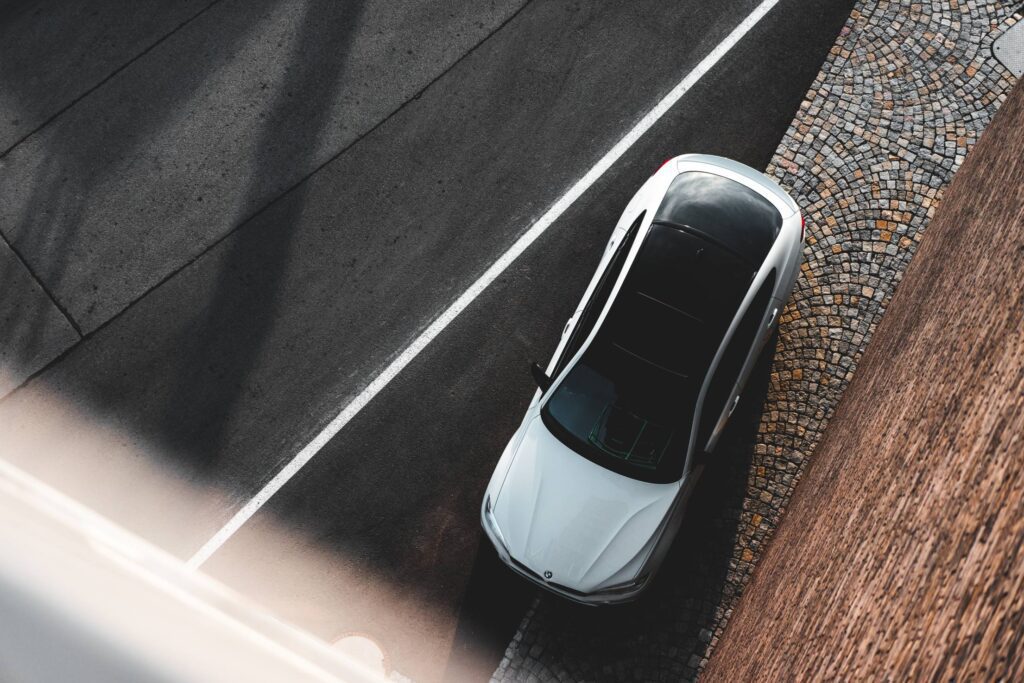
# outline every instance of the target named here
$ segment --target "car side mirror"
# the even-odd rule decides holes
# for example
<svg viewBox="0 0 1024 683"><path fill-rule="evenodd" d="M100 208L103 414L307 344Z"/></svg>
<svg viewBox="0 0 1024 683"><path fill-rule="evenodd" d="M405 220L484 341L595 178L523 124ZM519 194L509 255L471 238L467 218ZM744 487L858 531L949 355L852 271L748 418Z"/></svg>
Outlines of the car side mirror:
<svg viewBox="0 0 1024 683"><path fill-rule="evenodd" d="M551 377L548 376L545 371L537 362L533 362L531 366L531 373L535 382L542 392L546 392L551 385L552 381Z"/></svg>

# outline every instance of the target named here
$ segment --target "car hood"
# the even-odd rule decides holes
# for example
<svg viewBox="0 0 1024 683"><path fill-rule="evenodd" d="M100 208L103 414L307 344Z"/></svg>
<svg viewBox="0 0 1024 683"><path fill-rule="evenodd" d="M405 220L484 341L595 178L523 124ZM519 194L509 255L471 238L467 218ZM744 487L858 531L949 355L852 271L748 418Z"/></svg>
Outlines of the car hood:
<svg viewBox="0 0 1024 683"><path fill-rule="evenodd" d="M564 445L548 431L540 418L536 417L530 423L493 504L493 514L512 557L539 576L571 589L586 592L632 579L640 569L679 489L678 483L657 484L638 481L606 469L588 460Z"/></svg>

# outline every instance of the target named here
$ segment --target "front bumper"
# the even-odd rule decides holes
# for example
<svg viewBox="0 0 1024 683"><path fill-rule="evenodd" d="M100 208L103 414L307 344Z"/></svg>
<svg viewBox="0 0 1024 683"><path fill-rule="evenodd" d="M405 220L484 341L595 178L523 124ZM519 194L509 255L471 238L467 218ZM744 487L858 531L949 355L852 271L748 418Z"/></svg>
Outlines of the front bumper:
<svg viewBox="0 0 1024 683"><path fill-rule="evenodd" d="M540 587L548 591L578 604L590 606L598 606L629 603L637 599L646 586L646 582L626 591L611 593L585 593L565 587L553 582L546 581L531 570L512 558L504 562L516 573Z"/></svg>
<svg viewBox="0 0 1024 683"><path fill-rule="evenodd" d="M481 513L481 526L503 563L520 576L540 587L561 597L581 605L596 606L627 603L636 600L650 582L646 580L635 587L605 593L601 592L587 593L575 590L546 580L511 556L501 539L494 533L487 519L486 505Z"/></svg>

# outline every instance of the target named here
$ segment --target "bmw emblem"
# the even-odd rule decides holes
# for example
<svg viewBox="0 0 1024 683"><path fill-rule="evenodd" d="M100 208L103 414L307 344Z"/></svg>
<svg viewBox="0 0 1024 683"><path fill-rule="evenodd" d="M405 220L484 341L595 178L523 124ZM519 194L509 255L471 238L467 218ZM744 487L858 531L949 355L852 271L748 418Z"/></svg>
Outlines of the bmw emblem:
<svg viewBox="0 0 1024 683"><path fill-rule="evenodd" d="M551 571L544 571L543 575L546 580L547 580L551 579L553 575Z"/></svg>

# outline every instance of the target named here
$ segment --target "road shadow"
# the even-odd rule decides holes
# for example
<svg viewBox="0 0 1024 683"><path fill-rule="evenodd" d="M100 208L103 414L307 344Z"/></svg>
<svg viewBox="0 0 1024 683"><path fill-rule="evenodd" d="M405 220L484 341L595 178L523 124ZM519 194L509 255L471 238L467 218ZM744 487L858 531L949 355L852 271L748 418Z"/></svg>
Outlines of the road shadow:
<svg viewBox="0 0 1024 683"><path fill-rule="evenodd" d="M0 197L7 206L0 211L0 228L14 249L24 256L31 255L35 274L50 292L59 292L83 255L81 230L91 205L110 192L113 183L110 169L144 156L166 154L167 150L153 149L151 142L180 116L210 76L210 70L195 67L179 57L178 69L159 71L160 76L144 82L133 81L134 89L127 91L120 80L111 81L106 88L118 104L99 115L94 112L74 125L56 125L40 131L29 139L33 150L12 149L5 161L7 177L0 179ZM253 0L238 20L226 26L217 34L218 49L229 54L252 33L261 17L281 0ZM37 81L14 77L3 82L12 90L5 94L20 107L32 112L35 100L50 100L53 93L34 90ZM131 260L146 249L144 240L125 240L120 251L126 275L132 273ZM28 340L39 340L44 333L41 317L17 321ZM76 328L86 327L68 309L68 300L57 301ZM106 294L95 284L90 291L77 294L98 300ZM132 179L120 190L126 193L139 192L138 179ZM71 117L91 104L83 101L66 113ZM108 270L122 265L103 263L94 266ZM6 284L11 276L0 272L0 285ZM156 221L148 229L156 233L163 227ZM1 12L21 13L20 4ZM99 21L103 16L97 15L81 19ZM116 217L111 228L118 229Z"/></svg>
<svg viewBox="0 0 1024 683"><path fill-rule="evenodd" d="M462 683L468 681L487 681L496 669L524 614L526 608L537 594L538 589L512 572L500 559L486 538L482 535L465 591L449 658L443 680L449 683Z"/></svg>
<svg viewBox="0 0 1024 683"><path fill-rule="evenodd" d="M239 443L247 408L273 383L256 375L281 318L281 295L293 273L292 255L306 202L304 185L273 202L273 221L250 221L252 207L267 203L267 187L284 185L295 168L308 169L318 158L320 144L339 112L349 80L348 65L363 9L362 0L327 5L313 1L255 0L239 7L215 36L183 37L186 42L214 41L218 60L230 62L236 51L258 39L267 22L285 12L291 33L272 50L280 59L279 79L244 73L244 87L263 87L260 101L243 105L260 108L258 123L237 138L244 155L237 195L222 199L225 210L210 211L210 221L238 230L185 267L200 271L195 277L171 279L149 293L162 306L131 306L103 331L108 341L76 345L64 362L1 399L5 411L52 411L50 397L59 395L67 413L77 409L94 420L88 431L99 433L108 425L127 433L118 441L129 457L129 467L142 461L169 482L150 492L141 485L112 499L102 485L70 477L57 480L82 500L120 521L123 510L132 509L128 526L179 554L195 552L197 529L169 527L155 503L181 482L201 496L221 482L222 468L242 479L237 453L252 450ZM159 72L107 120L93 121L94 134L77 136L62 128L37 144L46 152L33 156L19 178L0 176L0 198L13 187L22 201L6 213L0 208L5 233L12 226L35 251L47 254L41 280L57 284L76 264L73 245L84 238L78 231L93 197L103 193L107 170L99 160L146 157L158 141L196 167L212 163L169 134L193 109L214 68L193 68L196 58L177 54L178 45L173 53L160 55L161 64L178 58L186 62L179 71ZM34 444L6 456L34 472L67 472L91 462L92 454L71 441L52 448ZM199 193L193 196L156 197L145 230L168 230L163 218L178 204L210 200ZM32 346L46 335L45 320L25 306L9 324ZM216 505L236 491L214 492L199 517L224 514ZM54 429L33 434L37 443L51 444ZM149 248L125 236L124 252ZM97 453L96 472L109 465L110 453ZM0 271L0 292L17 273ZM159 182L143 184L159 194Z"/></svg>
<svg viewBox="0 0 1024 683"><path fill-rule="evenodd" d="M318 162L318 145L345 89L346 65L363 5L360 0L326 4L312 1L255 0L243 3L222 3L205 27L185 31L146 57L149 80L127 73L106 83L94 98L79 103L58 120L9 154L6 179L0 172L0 227L15 250L31 261L36 275L77 330L88 335L105 319L92 311L122 294L116 290L153 277L147 270L189 241L201 244L229 233L290 183L293 168L306 169ZM173 462L183 455L185 469L214 457L222 445L216 420L231 413L238 397L249 389L245 378L275 315L278 290L287 270L290 243L303 205L302 190L292 192L274 227L254 240L236 240L218 256L219 275L197 295L180 319L149 327L135 345L152 348L162 357L149 381L156 393L171 387L160 408L166 415L139 420L166 439ZM209 135L210 125L186 123L193 119L233 116L223 108L237 107L259 123L240 135L226 123L225 135L235 135L245 157L242 167L229 171L245 178L231 197L212 197L207 186L218 160L207 158L187 135ZM283 76L274 79L260 73L241 73L237 87L253 101L237 102L213 88L222 71L274 22L283 23L282 12L292 26L286 42L277 42ZM123 405L127 394L114 374L75 388L83 404L99 410L135 411L136 405ZM51 334L52 321L28 307L21 307L5 328L17 331L17 349L35 349ZM96 205L109 212L118 195L147 194L146 210L139 215L137 199L125 202L134 213L113 217L99 237L88 232L97 230ZM92 241L118 239L117 258L94 258ZM34 93L23 78L12 97L29 110L33 97L45 99L46 93ZM21 273L0 266L0 291L9 290ZM83 267L103 274L87 287L76 285ZM173 185L144 176L167 165ZM203 210L204 202L220 201L216 211ZM218 436L212 442L184 431ZM175 215L197 216L186 226ZM201 357L208 350L220 354L211 359ZM244 88L262 88L255 96ZM258 119L247 111L259 108Z"/></svg>
<svg viewBox="0 0 1024 683"><path fill-rule="evenodd" d="M217 279L209 284L209 299L198 304L195 315L177 328L170 348L176 349L172 382L163 401L166 408L151 433L161 434L177 462L190 476L206 480L218 466L222 455L230 453L229 441L236 405L263 391L249 376L258 364L279 317L280 290L288 272L293 236L306 205L307 183L303 183L275 202L272 225L261 222L252 233L229 237L219 254ZM346 61L364 3L350 0L325 10L318 2L306 2L291 49L288 81L279 84L253 150L257 174L240 206L245 207L264 201L267 182L262 176L278 171L263 164L278 157L283 130L302 113L301 119L307 127L305 154L293 151L290 158L300 169L313 162L317 151L317 137L329 121L336 96L343 87ZM319 107L311 107L304 94L315 93Z"/></svg>

